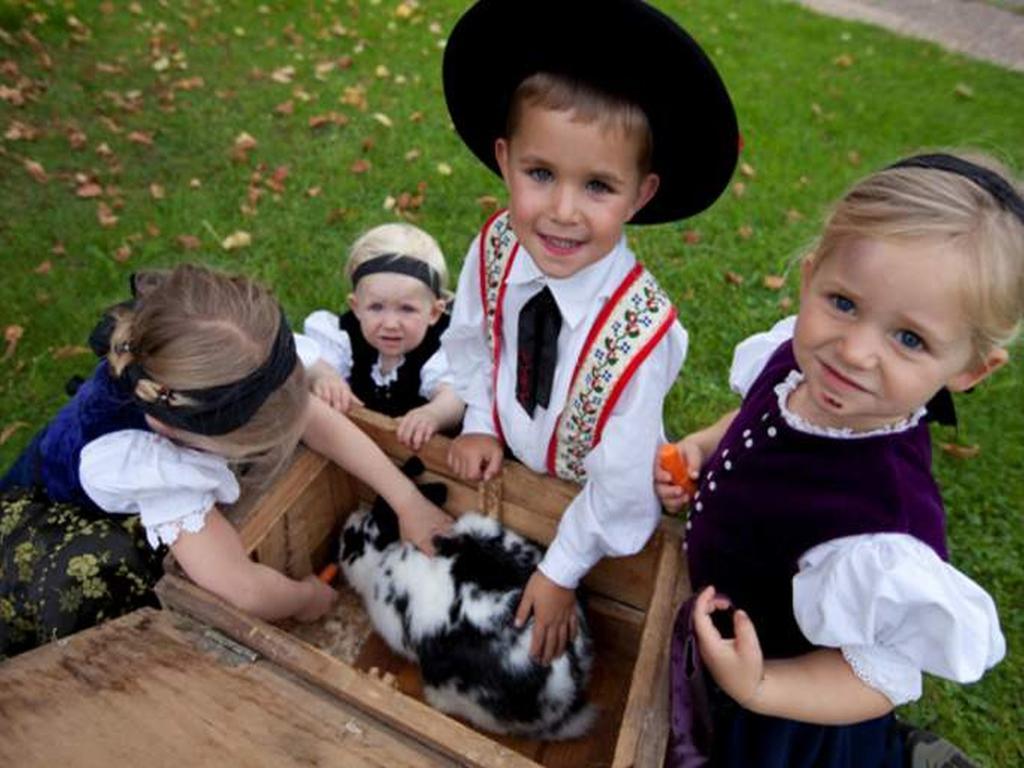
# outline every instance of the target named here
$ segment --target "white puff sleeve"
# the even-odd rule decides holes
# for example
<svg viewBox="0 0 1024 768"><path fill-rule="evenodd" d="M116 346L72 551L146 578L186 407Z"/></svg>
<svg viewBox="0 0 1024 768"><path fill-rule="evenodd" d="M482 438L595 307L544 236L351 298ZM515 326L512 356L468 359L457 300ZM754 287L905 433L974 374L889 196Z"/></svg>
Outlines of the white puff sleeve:
<svg viewBox="0 0 1024 768"><path fill-rule="evenodd" d="M941 559L926 544L908 534L890 533L844 537L815 546L800 558L798 574L793 578L793 604L796 620L805 637L814 645L839 648L855 673L866 684L880 691L897 706L920 697L922 671L960 682L974 682L1005 656L1006 647L993 600L979 585Z"/></svg>
<svg viewBox="0 0 1024 768"><path fill-rule="evenodd" d="M294 333L293 335L296 348L296 353L304 368L308 369L320 359L320 351L318 343L310 337L299 333Z"/></svg>
<svg viewBox="0 0 1024 768"><path fill-rule="evenodd" d="M139 430L123 430L105 435L87 444L82 450L79 471L80 482L87 495L102 509L110 513L139 514L151 546L155 548L162 542L171 546L182 531L197 532L202 529L207 514L216 503L233 503L238 499L240 491L237 480L223 457L180 446L164 436Z"/></svg>
<svg viewBox="0 0 1024 768"><path fill-rule="evenodd" d="M316 310L305 319L303 330L304 334L314 340L319 346L320 359L340 374L346 381L351 374L352 360L352 346L348 333L339 327L339 316L327 310Z"/></svg>
<svg viewBox="0 0 1024 768"><path fill-rule="evenodd" d="M440 348L425 362L420 372L420 395L428 400L432 399L441 385L454 386L454 377L450 368L447 355L443 348Z"/></svg>
<svg viewBox="0 0 1024 768"><path fill-rule="evenodd" d="M730 388L740 396L745 397L747 393L777 348L793 336L796 320L796 315L781 319L768 331L753 335L738 344L734 351L729 378Z"/></svg>

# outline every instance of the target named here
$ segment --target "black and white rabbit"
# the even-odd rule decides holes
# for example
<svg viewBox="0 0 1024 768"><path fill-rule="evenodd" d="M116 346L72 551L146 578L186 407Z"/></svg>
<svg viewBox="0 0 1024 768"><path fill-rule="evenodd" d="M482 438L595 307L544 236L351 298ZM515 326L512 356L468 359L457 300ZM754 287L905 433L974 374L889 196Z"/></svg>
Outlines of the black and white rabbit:
<svg viewBox="0 0 1024 768"><path fill-rule="evenodd" d="M586 733L596 713L585 697L593 656L591 637L582 609L577 602L578 632L563 654L546 667L529 658L532 619L519 629L512 620L524 588L543 553L535 544L502 527L497 521L472 513L459 517L450 535L435 539L436 557L430 558L399 538L398 521L392 509L379 497L368 513L356 513L345 523L339 563L350 585L362 596L373 626L394 652L419 663L427 702L441 711L457 715L485 730L544 739L570 739ZM442 483L418 486L434 503L442 504L448 490ZM402 469L412 477L423 472L423 463L414 457Z"/></svg>

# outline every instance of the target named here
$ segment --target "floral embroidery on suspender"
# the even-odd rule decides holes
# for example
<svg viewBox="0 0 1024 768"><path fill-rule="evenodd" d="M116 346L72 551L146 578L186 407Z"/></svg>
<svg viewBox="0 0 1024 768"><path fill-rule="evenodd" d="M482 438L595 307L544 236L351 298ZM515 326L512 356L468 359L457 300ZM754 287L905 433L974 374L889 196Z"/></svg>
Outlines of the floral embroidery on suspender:
<svg viewBox="0 0 1024 768"><path fill-rule="evenodd" d="M518 250L518 242L511 228L507 210L500 210L483 226L480 253L480 280L481 300L484 311L484 328L488 346L492 355L492 390L496 398L501 339L501 306L503 302L505 282ZM505 442L495 400L493 415L494 424L500 439Z"/></svg>
<svg viewBox="0 0 1024 768"><path fill-rule="evenodd" d="M580 355L569 391L566 406L561 414L549 447L548 470L561 478L581 483L587 479L582 460L600 441L604 425L620 395L635 371L669 329L676 316L674 308L651 274L638 263L619 287L597 319Z"/></svg>
<svg viewBox="0 0 1024 768"><path fill-rule="evenodd" d="M650 274L638 263L625 278L596 319L577 361L567 400L550 441L548 452L548 472L578 484L586 481L583 459L599 443L604 425L619 397L635 371L669 329L676 316L675 308ZM500 354L502 309L506 279L520 245L511 229L507 211L501 211L485 224L481 240L480 286L486 337L493 361L493 390L496 394ZM504 440L496 406L493 419L499 436Z"/></svg>

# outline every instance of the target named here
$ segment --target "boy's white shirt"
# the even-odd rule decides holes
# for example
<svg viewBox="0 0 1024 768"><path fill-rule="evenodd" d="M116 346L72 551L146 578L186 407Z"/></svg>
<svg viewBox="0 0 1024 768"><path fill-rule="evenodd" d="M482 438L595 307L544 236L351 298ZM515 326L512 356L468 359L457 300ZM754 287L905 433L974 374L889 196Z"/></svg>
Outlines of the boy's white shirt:
<svg viewBox="0 0 1024 768"><path fill-rule="evenodd" d="M623 237L608 255L566 279L546 278L522 245L509 272L503 304L502 353L496 392L504 437L515 456L534 471L546 473L548 447L559 415L564 406L577 360L598 313L637 261ZM628 383L606 423L600 444L583 460L588 480L563 514L556 536L539 567L548 578L565 588L573 588L602 557L632 555L643 547L659 521L661 509L653 488L653 467L657 445L663 441L662 404L684 361L687 349L687 334L679 322L675 322ZM470 245L462 271L449 327L441 342L450 363L456 393L468 404L462 432L494 435L492 377L494 364L485 337L479 282L479 234ZM514 398L519 311L545 284L550 287L564 319L558 341L558 361L548 410L538 406L532 420Z"/></svg>
<svg viewBox="0 0 1024 768"><path fill-rule="evenodd" d="M306 317L303 325L304 339L310 339L318 344L320 358L346 381L350 378L353 360L351 341L348 333L340 328L338 315L328 310L316 310ZM448 361L443 349L438 349L424 364L420 371L420 396L429 400L434 396L441 385L453 385L452 378ZM381 371L379 357L371 369L371 378L377 386L385 387L394 382L405 360L404 356L399 363L386 374ZM296 334L297 339L302 335Z"/></svg>

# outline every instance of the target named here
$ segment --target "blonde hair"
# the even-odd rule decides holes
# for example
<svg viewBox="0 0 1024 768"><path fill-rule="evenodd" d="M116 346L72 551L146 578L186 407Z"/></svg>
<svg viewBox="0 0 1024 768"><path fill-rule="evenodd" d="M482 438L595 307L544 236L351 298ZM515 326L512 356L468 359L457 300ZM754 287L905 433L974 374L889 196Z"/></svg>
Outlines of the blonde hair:
<svg viewBox="0 0 1024 768"><path fill-rule="evenodd" d="M832 209L820 239L808 257L814 269L852 240L865 238L891 240L927 238L946 242L964 256L964 270L961 285L963 305L971 325L975 351L982 357L995 348L1008 346L1019 334L1024 310L1024 223L1012 212L1003 207L991 193L968 178L952 172L931 168L904 167L884 169L856 183ZM999 174L1019 191L1020 187L1002 165L984 155L964 154L960 157Z"/></svg>
<svg viewBox="0 0 1024 768"><path fill-rule="evenodd" d="M514 136L520 124L525 106L533 106L554 111L571 111L577 121L588 123L596 123L605 131L618 130L628 137L637 139L638 145L637 167L642 177L650 172L653 152L653 135L646 113L634 103L601 90L587 83L565 76L539 71L529 76L518 85L511 98L506 124L506 139Z"/></svg>
<svg viewBox="0 0 1024 768"><path fill-rule="evenodd" d="M134 394L143 401L154 402L167 390L172 390L168 406L189 404L188 397L175 392L223 385L243 378L267 361L282 317L278 303L266 289L243 276L231 276L196 265L183 264L168 272L147 272L136 277L137 300L135 308L117 307L112 312L116 321L107 358L115 375L121 375L128 363L137 362L149 376L138 381ZM246 477L267 483L293 451L301 435L308 398L302 363L298 363L286 382L269 395L257 412L243 425L225 435L201 437L201 442L228 458L257 462L263 472L249 472Z"/></svg>
<svg viewBox="0 0 1024 768"><path fill-rule="evenodd" d="M447 288L449 276L444 255L436 240L425 231L413 225L405 223L388 223L371 228L363 233L351 247L345 267L345 275L350 281L355 270L366 261L379 256L392 254L410 257L426 263L439 274L443 297L451 294Z"/></svg>

